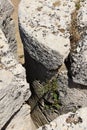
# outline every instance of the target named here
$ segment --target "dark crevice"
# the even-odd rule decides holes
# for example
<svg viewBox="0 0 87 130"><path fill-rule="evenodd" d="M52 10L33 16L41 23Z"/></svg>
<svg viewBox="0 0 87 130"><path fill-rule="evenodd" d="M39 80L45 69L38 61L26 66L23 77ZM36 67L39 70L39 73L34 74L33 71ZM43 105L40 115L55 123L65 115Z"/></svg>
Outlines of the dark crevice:
<svg viewBox="0 0 87 130"><path fill-rule="evenodd" d="M87 86L85 85L84 85L77 83L73 82L72 75L71 66L74 61L73 60L71 56L71 54L70 52L67 58L66 58L64 62L67 69L68 83L68 87L71 88L83 89L87 89Z"/></svg>
<svg viewBox="0 0 87 130"><path fill-rule="evenodd" d="M47 121L48 122L50 123L51 120L48 119L46 114L41 107L41 104L39 104L39 109L41 110Z"/></svg>
<svg viewBox="0 0 87 130"><path fill-rule="evenodd" d="M70 52L67 58L66 58L64 62L68 72L67 74L70 80L71 79L72 81L72 75L71 68L72 58L71 60L71 56Z"/></svg>
<svg viewBox="0 0 87 130"><path fill-rule="evenodd" d="M30 82L30 87L32 94L30 101L33 102L32 98L33 99L34 97L34 99L36 103L35 103L33 108L32 108L31 113L31 115L36 108L37 107L39 108L49 123L50 120L47 117L47 110L45 113L44 107L41 102L42 98L43 100L45 105L49 106L53 106L51 105L53 104L48 101L44 99L45 95L44 95L40 98L39 99L37 94L36 96L35 88L34 87L36 86L33 86L33 82L37 80L38 81L41 83L44 82L46 83L47 78L49 80L59 71L57 70L52 70L52 71L47 69L47 68L36 60L32 58L26 50L28 49L24 48L25 64L23 66L25 67L26 71L26 77L29 84ZM73 59L71 58L71 54L75 52L75 50L77 47L79 41L81 37L80 33L79 32L77 22L77 18L78 10L76 10L72 13L71 17L72 19L70 28L69 32L70 30L70 35L71 49L69 54L67 58L66 58L64 63L65 63L68 73L67 72L68 82L68 87L72 89L73 88L80 89L84 89L86 88L83 84L83 86L79 84L73 82L72 76L71 65L73 63ZM58 110L57 111L58 114L58 111L60 116L62 114L69 111L68 105L67 107L66 105L64 109L63 107L64 107L61 102L57 102L61 108ZM56 107L54 105L53 107L54 111L56 111ZM22 42L24 43L23 39L24 35L20 36L22 37ZM74 105L73 103L72 108L73 110ZM29 101L27 101L27 104L29 104ZM78 106L79 109L82 106ZM31 106L32 107L32 103ZM50 110L50 107L49 108ZM37 110L36 111L37 113Z"/></svg>
<svg viewBox="0 0 87 130"><path fill-rule="evenodd" d="M28 53L24 48L25 62L24 66L26 70L27 80L31 85L33 81L37 80L41 82L46 82L46 80L50 80L57 72L59 70L53 70L51 71L49 70L40 63L33 59Z"/></svg>

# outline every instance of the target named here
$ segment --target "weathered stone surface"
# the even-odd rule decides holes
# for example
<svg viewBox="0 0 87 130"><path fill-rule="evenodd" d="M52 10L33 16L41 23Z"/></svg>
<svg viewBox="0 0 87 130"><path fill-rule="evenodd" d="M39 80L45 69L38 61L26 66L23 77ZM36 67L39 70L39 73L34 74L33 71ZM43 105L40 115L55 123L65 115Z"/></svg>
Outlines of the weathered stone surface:
<svg viewBox="0 0 87 130"><path fill-rule="evenodd" d="M6 20L7 17L10 17L13 11L13 6L10 0L0 0L0 25L3 24L3 21Z"/></svg>
<svg viewBox="0 0 87 130"><path fill-rule="evenodd" d="M80 3L80 8L78 12L77 18L77 22L78 28L80 35L81 35L79 40L77 44L76 42L77 46L77 49L76 47L75 52L70 54L70 60L71 64L70 73L72 78L75 83L81 84L87 86L87 0L83 1Z"/></svg>
<svg viewBox="0 0 87 130"><path fill-rule="evenodd" d="M32 69L31 74L30 71L26 71L30 74L29 79L30 78L35 77L40 77L46 79L46 76L51 75L51 72L55 74L63 63L65 59L69 53L70 46L69 35L69 27L71 20L71 14L75 8L75 4L73 1L65 0L58 1L54 0L40 1L41 0L36 1L36 0L31 1L25 0L21 0L19 8L19 23L21 35L25 50L26 67ZM57 78L58 82L58 89L57 87L59 97L58 101L61 101L61 108L59 111L55 110L54 111L45 109L44 100L51 104L53 101L51 96L49 92L40 102L37 101L43 96L36 92L38 91L39 85L33 87L37 87L34 90L39 97L35 98L33 106L38 103L41 103L41 104L37 106L37 114L34 110L34 118L38 126L38 120L41 124L52 121L50 124L39 128L38 130L68 130L66 129L73 130L87 130L87 108L83 108L75 113L69 113L65 115L60 116L53 121L52 120L60 114L70 111L75 111L79 107L83 107L87 106L87 91L85 86L87 86L87 35L86 28L87 20L86 14L87 12L87 0L81 2L81 3L81 7L78 13L77 19L79 28L83 33L76 49L75 53L71 53L71 65L70 71L72 78L74 82L78 83L78 85L72 82L68 77L66 69L60 72ZM25 71L23 67L17 61L14 56L16 44L15 46L14 23L10 16L13 10L13 5L7 0L0 0L0 27L3 31L3 33L0 29L0 129L12 130L30 130L28 129L34 130L36 129L34 125L30 116L30 106L26 105L25 103L29 98L31 94L30 92L28 83L26 81ZM31 100L31 104L33 103Z"/></svg>
<svg viewBox="0 0 87 130"><path fill-rule="evenodd" d="M87 7L86 9L87 5L87 0L83 0L85 1L81 1L80 4L80 8L78 12L77 20L78 24L80 27L80 28L87 27ZM83 29L83 31L84 31L84 30Z"/></svg>
<svg viewBox="0 0 87 130"><path fill-rule="evenodd" d="M54 69L57 72L58 69L62 64L64 60L67 56L69 54L70 46L69 34L68 32L69 26L71 19L71 14L72 12L75 8L75 3L72 1L68 1L64 0L57 2L56 0L50 1L51 0L43 1L45 0L40 1L32 0L34 1L22 0L19 6L19 22L20 32L23 43L25 50L29 55L34 60L39 64L40 64L46 68L47 70L52 72ZM48 72L48 76L49 74L51 72ZM43 72L46 73L46 70ZM33 64L32 67L33 69ZM39 69L38 71L40 71Z"/></svg>
<svg viewBox="0 0 87 130"><path fill-rule="evenodd" d="M66 129L71 130L86 130L87 128L87 108L81 108L83 109L78 109L80 110L76 111L76 113L71 113L71 112L67 114L62 115L57 118L50 123L50 124L40 127L38 130L68 130Z"/></svg>
<svg viewBox="0 0 87 130"><path fill-rule="evenodd" d="M16 114L7 127L6 130L36 130L36 128L31 118L30 114L30 110L31 110L29 105L25 104L24 104L18 113Z"/></svg>
<svg viewBox="0 0 87 130"><path fill-rule="evenodd" d="M41 126L48 123L53 120L60 115L71 111L74 112L79 108L86 107L87 105L87 90L85 86L75 84L68 76L68 73L65 66L64 65L61 69L61 73L60 71L59 73L56 80L53 83L54 84L53 87L51 82L50 85L48 81L46 84L47 85L41 85L39 81L35 81L33 82L34 94L29 100L29 104L31 104L31 113L34 121L37 126ZM55 88L55 91L49 91L51 90L46 87L51 87ZM53 95L55 95L55 100L53 96ZM55 101L56 98L56 103Z"/></svg>
<svg viewBox="0 0 87 130"><path fill-rule="evenodd" d="M9 48L10 47L12 51L12 53L13 51L16 57L17 57L17 53L16 55L17 51L17 48L15 36L15 27L13 19L12 20L11 15L14 9L13 10L13 6L10 0L0 0L0 27L4 33L6 38L7 38L8 42L8 44L10 44Z"/></svg>
<svg viewBox="0 0 87 130"><path fill-rule="evenodd" d="M62 113L65 113L70 111L74 111L80 107L86 107L87 105L87 91L86 87L81 86L83 85L78 85L72 82L72 81L68 76L67 70L63 70L59 73L58 78L58 84L59 100L61 101L62 107Z"/></svg>
<svg viewBox="0 0 87 130"><path fill-rule="evenodd" d="M70 55L71 57L71 70L70 68L72 78L75 83L81 84L87 86L87 33L85 33L85 34L82 39L81 41L80 39L80 41L77 48L76 53L74 53Z"/></svg>
<svg viewBox="0 0 87 130"><path fill-rule="evenodd" d="M8 122L9 124L9 122L14 115L18 112L24 103L24 102L28 100L31 94L29 87L29 85L26 81L25 69L23 68L21 64L19 64L15 58L13 53L12 53L10 48L9 47L8 43L3 33L0 28L0 129L5 127Z"/></svg>

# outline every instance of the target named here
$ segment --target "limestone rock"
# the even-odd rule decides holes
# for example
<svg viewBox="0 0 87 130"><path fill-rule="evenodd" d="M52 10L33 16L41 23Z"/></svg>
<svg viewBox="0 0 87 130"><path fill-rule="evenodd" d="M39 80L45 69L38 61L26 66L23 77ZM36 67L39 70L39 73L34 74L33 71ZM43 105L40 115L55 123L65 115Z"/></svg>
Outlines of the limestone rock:
<svg viewBox="0 0 87 130"><path fill-rule="evenodd" d="M3 33L0 28L0 129L5 127L6 125L11 119L15 114L16 113L18 112L24 103L24 102L28 100L31 94L29 87L29 85L26 80L25 70L22 66L22 65L18 63L14 56L14 55L11 51L11 49L10 49L7 41Z"/></svg>
<svg viewBox="0 0 87 130"><path fill-rule="evenodd" d="M75 111L77 109L81 107L86 107L87 105L87 89L81 85L76 84L73 82L72 81L68 76L68 74L67 70L62 70L58 75L58 84L59 100L60 100L63 107L62 106L62 111L60 112L65 113L71 111ZM81 89L82 88L84 89Z"/></svg>
<svg viewBox="0 0 87 130"><path fill-rule="evenodd" d="M36 128L31 118L30 113L30 106L26 104L25 103L17 114L16 114L7 127L6 130L36 130Z"/></svg>
<svg viewBox="0 0 87 130"><path fill-rule="evenodd" d="M11 15L14 9L12 4L10 0L0 0L0 27L4 33L6 38L7 38L8 42L8 44L10 44L9 48L10 47L12 51L12 53L13 51L15 55L17 58L17 53L16 55L17 51L17 48L15 36L15 27L13 19L12 20Z"/></svg>
<svg viewBox="0 0 87 130"><path fill-rule="evenodd" d="M86 9L87 5L87 0L83 1L79 4L81 4L80 7L79 12L78 10L77 21L78 28L80 35L81 35L79 41L75 44L77 44L77 49L76 47L75 52L70 54L70 58L71 66L70 71L69 69L72 78L75 83L81 84L87 86L87 7Z"/></svg>
<svg viewBox="0 0 87 130"><path fill-rule="evenodd" d="M87 27L87 7L86 9L87 5L87 0L83 0L85 1L81 1L80 4L80 8L78 12L77 20L78 24L80 27L80 28ZM83 31L84 31L84 30L83 29Z"/></svg>
<svg viewBox="0 0 87 130"><path fill-rule="evenodd" d="M87 86L87 35L86 32L82 40L80 40L80 41L77 48L76 53L74 53L70 55L71 57L71 68L70 72L71 70L71 75L74 82L80 84ZM79 49L79 53L78 51Z"/></svg>
<svg viewBox="0 0 87 130"><path fill-rule="evenodd" d="M41 0L35 1L37 0L30 1L26 0L21 0L19 7L19 22L20 32L24 47L28 54L28 58L29 56L39 64L43 66L48 70L48 72L45 76L49 75L50 72L49 71L56 71L56 73L58 69L62 64L65 59L69 53L70 48L69 31L68 33L69 26L71 19L71 14L72 12L75 8L75 4L73 1L69 1L63 0L58 2L55 0L49 1L51 0L43 1L45 0L39 1ZM38 70L39 72L41 71L42 73L42 70ZM41 67L36 68L35 70L39 68ZM43 72L46 73L46 70Z"/></svg>
<svg viewBox="0 0 87 130"><path fill-rule="evenodd" d="M47 124L39 128L38 130L68 130L66 129L71 130L86 130L87 128L87 108L84 108L80 109L74 113L71 113L71 112L67 114L62 115L57 118L47 125Z"/></svg>
<svg viewBox="0 0 87 130"><path fill-rule="evenodd" d="M0 0L0 26L2 24L4 20L6 20L7 17L10 17L13 11L13 6L10 0Z"/></svg>

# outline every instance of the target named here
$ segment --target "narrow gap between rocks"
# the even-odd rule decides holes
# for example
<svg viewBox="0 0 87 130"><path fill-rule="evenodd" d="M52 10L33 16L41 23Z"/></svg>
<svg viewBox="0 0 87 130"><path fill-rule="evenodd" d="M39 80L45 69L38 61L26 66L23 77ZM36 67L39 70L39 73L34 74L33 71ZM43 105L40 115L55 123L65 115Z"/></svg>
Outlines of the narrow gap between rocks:
<svg viewBox="0 0 87 130"><path fill-rule="evenodd" d="M71 57L72 54L75 53L78 43L81 39L82 34L83 33L79 31L81 31L78 26L77 19L78 11L80 8L80 4L81 0L77 0L76 2L75 0L75 9L71 15L71 22L69 30L70 36L70 45L71 47L70 52L68 56L65 60L65 64L67 68L68 72L68 75L71 80L72 78L71 74L72 76L71 72L72 74L71 69L71 64L73 61Z"/></svg>
<svg viewBox="0 0 87 130"><path fill-rule="evenodd" d="M47 82L47 84L40 84L38 77L43 81L46 79L43 79L42 74L45 70L44 66L42 66L30 57L29 56L26 51L23 55L23 51L23 47L21 46L19 51L18 52L19 60L22 64L24 63L23 59L25 54L25 61L30 62L29 64L25 62L24 67L25 67L26 70L27 80L30 83L32 94L31 98L26 102L32 106L31 115L33 120L37 127L38 127L50 122L51 121L61 114L63 110L62 105L59 99L59 94L56 88L58 87L57 81L53 80L53 82ZM73 12L71 16L72 18L70 29L70 33L71 51L72 52L74 51L77 45L76 43L80 40L80 36L78 30L77 21L76 17L77 17L79 7L78 6L74 12ZM21 45L21 40L22 39L18 38L20 36L16 36L17 38L17 43L19 43L18 47L19 46ZM71 67L67 66L69 63L70 65L69 59L69 57L65 62L66 65L68 69ZM17 6L18 8L18 3L16 3L16 0L12 0L13 4L17 4L16 8ZM12 16L14 20L17 16L17 14L15 14ZM18 20L18 19L16 19L16 24L18 30ZM49 86L53 87L53 90L51 90ZM40 72L38 71L39 69L43 71ZM32 66L34 66L33 70L32 71ZM46 74L45 76L43 73L44 77L48 75ZM48 102L48 98L50 98L50 99ZM17 29L16 31L19 32ZM21 0L17 1L19 2ZM78 3L77 3L75 4L80 4ZM70 75L69 76L71 79ZM61 106L61 110L60 108ZM43 122L42 120L43 118ZM33 82L34 81L36 82Z"/></svg>
<svg viewBox="0 0 87 130"><path fill-rule="evenodd" d="M17 42L17 49L18 59L21 64L24 64L24 57L23 46L20 36L19 32L18 19L18 6L20 2L20 0L11 0L14 6L14 11L12 15L12 17L15 23L15 34Z"/></svg>

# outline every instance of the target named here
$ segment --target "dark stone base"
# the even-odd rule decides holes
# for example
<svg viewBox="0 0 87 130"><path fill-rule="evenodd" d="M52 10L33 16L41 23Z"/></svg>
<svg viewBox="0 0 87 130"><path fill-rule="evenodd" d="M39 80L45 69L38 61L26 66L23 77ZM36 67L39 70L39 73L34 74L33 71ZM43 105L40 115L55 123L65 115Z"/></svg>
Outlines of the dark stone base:
<svg viewBox="0 0 87 130"><path fill-rule="evenodd" d="M24 49L25 61L24 68L25 66L26 71L27 79L29 83L31 83L35 80L37 80L41 82L46 82L46 81L51 79L52 77L56 75L58 70L51 70L53 71L46 69L48 68L46 68L40 63L39 63L30 56L28 52Z"/></svg>

